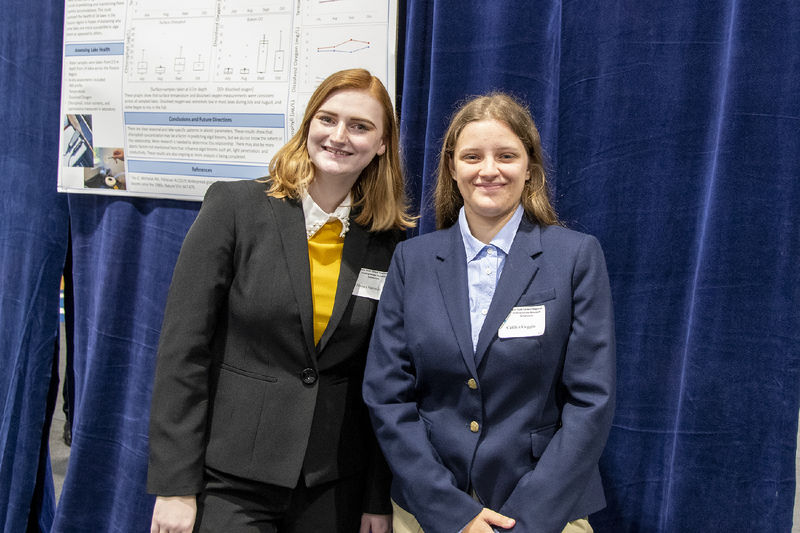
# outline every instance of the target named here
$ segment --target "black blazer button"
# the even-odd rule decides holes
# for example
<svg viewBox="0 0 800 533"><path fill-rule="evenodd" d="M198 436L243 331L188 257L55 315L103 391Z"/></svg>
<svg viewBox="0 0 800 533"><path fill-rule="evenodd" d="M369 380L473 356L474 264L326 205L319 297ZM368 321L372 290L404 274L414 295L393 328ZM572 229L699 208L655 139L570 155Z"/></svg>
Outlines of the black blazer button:
<svg viewBox="0 0 800 533"><path fill-rule="evenodd" d="M310 385L314 384L318 378L317 372L312 368L305 368L302 372L302 380L305 384Z"/></svg>

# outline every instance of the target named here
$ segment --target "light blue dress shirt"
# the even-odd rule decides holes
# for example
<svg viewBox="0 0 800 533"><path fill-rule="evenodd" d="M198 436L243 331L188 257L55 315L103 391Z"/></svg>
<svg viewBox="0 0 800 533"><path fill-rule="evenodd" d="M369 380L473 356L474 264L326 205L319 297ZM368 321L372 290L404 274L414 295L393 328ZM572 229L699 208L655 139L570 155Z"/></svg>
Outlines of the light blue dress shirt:
<svg viewBox="0 0 800 533"><path fill-rule="evenodd" d="M520 224L524 211L520 203L510 219L488 244L484 244L471 234L463 206L460 210L458 222L466 253L472 344L475 351L481 329L489 308L507 256Z"/></svg>
<svg viewBox="0 0 800 533"><path fill-rule="evenodd" d="M460 210L458 222L466 253L471 327L473 350L477 347L478 337L490 305L507 256L516 234L524 212L522 206L518 205L513 215L494 237L489 244L484 244L471 234L463 206Z"/></svg>

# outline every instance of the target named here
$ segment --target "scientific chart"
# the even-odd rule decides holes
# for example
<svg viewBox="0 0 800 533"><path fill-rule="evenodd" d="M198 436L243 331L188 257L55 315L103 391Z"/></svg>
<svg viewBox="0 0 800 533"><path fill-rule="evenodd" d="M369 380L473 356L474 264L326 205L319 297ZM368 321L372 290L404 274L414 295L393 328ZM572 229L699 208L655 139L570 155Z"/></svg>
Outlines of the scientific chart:
<svg viewBox="0 0 800 533"><path fill-rule="evenodd" d="M397 9L395 0L148 0L65 0L64 62L62 77L60 157L58 191L200 200L211 183L218 180L251 179L266 175L269 158L295 133L313 89L329 74L345 68L364 67L381 79L394 95Z"/></svg>

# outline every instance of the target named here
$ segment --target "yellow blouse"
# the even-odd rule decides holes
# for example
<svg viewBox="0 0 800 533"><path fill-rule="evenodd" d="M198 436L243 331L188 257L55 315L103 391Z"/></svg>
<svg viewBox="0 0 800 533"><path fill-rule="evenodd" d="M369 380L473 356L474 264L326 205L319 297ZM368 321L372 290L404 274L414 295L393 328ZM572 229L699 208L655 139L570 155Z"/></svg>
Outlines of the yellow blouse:
<svg viewBox="0 0 800 533"><path fill-rule="evenodd" d="M313 314L314 342L318 344L332 314L340 269L344 239L340 234L342 233L342 223L338 220L331 220L324 224L313 236L308 239L308 248L311 278Z"/></svg>

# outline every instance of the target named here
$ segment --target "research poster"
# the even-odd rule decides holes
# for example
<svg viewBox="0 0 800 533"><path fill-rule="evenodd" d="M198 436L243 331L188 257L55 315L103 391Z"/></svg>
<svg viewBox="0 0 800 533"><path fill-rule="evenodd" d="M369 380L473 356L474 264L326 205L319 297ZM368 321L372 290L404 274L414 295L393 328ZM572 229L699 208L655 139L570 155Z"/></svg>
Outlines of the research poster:
<svg viewBox="0 0 800 533"><path fill-rule="evenodd" d="M394 95L397 15L396 0L65 0L64 47L62 75L61 124L58 191L70 192L201 200L210 184L218 180L250 179L265 176L271 155L295 133L311 93L327 75L341 69L363 66L381 79Z"/></svg>

